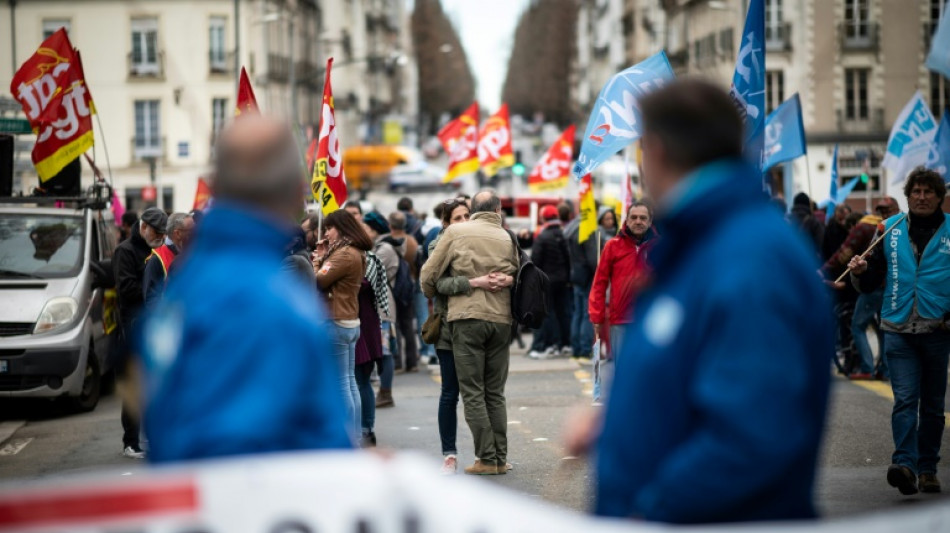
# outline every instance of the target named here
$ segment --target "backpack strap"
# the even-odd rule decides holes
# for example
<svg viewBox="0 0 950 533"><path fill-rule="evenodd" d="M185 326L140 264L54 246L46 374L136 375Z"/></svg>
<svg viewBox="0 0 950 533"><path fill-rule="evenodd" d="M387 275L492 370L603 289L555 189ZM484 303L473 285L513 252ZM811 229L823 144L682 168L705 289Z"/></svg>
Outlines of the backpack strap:
<svg viewBox="0 0 950 533"><path fill-rule="evenodd" d="M512 230L504 230L508 233L513 245L513 252L514 262L516 266L516 273L521 267L521 256L523 252L517 242L517 240Z"/></svg>

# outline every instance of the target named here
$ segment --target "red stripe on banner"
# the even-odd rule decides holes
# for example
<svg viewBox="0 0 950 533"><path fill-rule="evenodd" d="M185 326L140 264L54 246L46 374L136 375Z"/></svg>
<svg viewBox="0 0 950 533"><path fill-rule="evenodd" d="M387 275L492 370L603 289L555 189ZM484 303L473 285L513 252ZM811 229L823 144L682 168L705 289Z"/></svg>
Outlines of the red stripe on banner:
<svg viewBox="0 0 950 533"><path fill-rule="evenodd" d="M40 492L29 495L0 495L0 528L47 525L53 523L68 523L128 518L144 514L191 511L198 510L198 490L193 480L160 482L146 486L82 489L78 489L74 492Z"/></svg>

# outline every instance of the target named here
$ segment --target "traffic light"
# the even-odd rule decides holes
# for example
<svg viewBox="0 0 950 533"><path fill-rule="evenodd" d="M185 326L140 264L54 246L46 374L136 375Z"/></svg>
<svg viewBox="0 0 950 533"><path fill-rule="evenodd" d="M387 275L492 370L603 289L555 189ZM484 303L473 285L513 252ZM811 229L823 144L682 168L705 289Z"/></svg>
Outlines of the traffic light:
<svg viewBox="0 0 950 533"><path fill-rule="evenodd" d="M526 173L526 168L521 162L516 162L512 167L512 173L517 176L522 176Z"/></svg>
<svg viewBox="0 0 950 533"><path fill-rule="evenodd" d="M860 176L860 182L863 184L868 184L869 180L869 175L866 173L862 173Z"/></svg>

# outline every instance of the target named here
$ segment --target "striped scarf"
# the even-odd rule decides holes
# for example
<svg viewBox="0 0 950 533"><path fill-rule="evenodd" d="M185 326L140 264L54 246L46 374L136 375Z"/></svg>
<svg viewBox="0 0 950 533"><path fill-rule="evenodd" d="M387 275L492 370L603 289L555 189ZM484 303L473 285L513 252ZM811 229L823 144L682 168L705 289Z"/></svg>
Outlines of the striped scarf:
<svg viewBox="0 0 950 533"><path fill-rule="evenodd" d="M374 296L378 308L382 309L385 316L391 316L388 295L388 283L385 269L378 257L372 252L366 252L366 268L364 276L373 288Z"/></svg>

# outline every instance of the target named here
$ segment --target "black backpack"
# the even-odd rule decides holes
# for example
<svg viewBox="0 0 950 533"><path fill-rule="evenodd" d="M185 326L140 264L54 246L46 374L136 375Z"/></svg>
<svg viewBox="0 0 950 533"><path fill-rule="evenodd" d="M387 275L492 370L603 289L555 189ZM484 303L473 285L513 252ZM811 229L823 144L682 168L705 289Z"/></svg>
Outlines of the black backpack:
<svg viewBox="0 0 950 533"><path fill-rule="evenodd" d="M409 263L403 256L392 239L383 239L392 246L399 260L399 264L393 285L392 290L393 297L397 305L404 308L412 305L414 300L415 285L410 275Z"/></svg>
<svg viewBox="0 0 950 533"><path fill-rule="evenodd" d="M539 329L547 316L549 281L545 273L528 259L527 255L520 249L513 234L509 232L516 257L520 266L515 275L514 283L511 289L511 304L512 316L517 324L533 329Z"/></svg>

